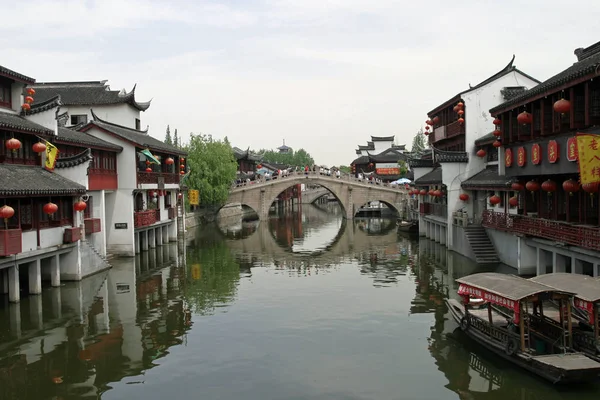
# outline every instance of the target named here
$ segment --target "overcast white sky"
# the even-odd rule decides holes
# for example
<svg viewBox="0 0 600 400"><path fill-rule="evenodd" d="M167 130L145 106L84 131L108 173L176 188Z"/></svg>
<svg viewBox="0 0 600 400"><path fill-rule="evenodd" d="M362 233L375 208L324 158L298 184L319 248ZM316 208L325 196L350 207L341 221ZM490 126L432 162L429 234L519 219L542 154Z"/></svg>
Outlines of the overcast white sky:
<svg viewBox="0 0 600 400"><path fill-rule="evenodd" d="M167 123L186 138L190 132L209 133L217 137L228 136L233 145L243 148L277 148L284 138L293 149L304 148L321 164L349 164L355 157L356 145L365 143L371 136L397 135L399 144L411 144L413 135L425 122L426 112L463 90L502 69L516 53L516 66L542 81L575 62L574 48L586 47L600 40L600 1L516 0L411 1L393 0L259 0L220 1L86 0L18 1L0 0L3 21L0 25L0 64L43 81L88 80L108 79L112 89L131 88L136 82L139 101L153 100L151 108L142 115L142 125L150 125L150 134L163 140Z"/></svg>

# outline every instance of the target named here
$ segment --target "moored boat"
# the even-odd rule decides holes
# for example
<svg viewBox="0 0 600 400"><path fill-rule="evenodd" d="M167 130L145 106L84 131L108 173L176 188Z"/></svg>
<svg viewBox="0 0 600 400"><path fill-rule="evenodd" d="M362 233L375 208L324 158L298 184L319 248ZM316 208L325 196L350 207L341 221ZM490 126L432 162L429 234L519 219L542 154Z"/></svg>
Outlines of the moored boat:
<svg viewBox="0 0 600 400"><path fill-rule="evenodd" d="M414 221L410 221L398 220L397 223L397 227L398 231L405 232L418 232L418 222Z"/></svg>
<svg viewBox="0 0 600 400"><path fill-rule="evenodd" d="M564 383L587 382L596 380L600 372L600 363L579 352L573 351L571 345L572 335L570 298L573 292L556 289L546 285L516 276L496 273L478 273L456 280L460 284L458 293L462 298L462 303L454 299L445 300L453 317L467 336L503 358L553 383ZM566 312L565 318L566 324L561 327L538 323L540 304L545 301L557 302ZM548 335L548 330L560 330L560 340L553 339L555 333ZM472 298L481 299L488 304L470 305ZM534 305L530 311L530 304Z"/></svg>

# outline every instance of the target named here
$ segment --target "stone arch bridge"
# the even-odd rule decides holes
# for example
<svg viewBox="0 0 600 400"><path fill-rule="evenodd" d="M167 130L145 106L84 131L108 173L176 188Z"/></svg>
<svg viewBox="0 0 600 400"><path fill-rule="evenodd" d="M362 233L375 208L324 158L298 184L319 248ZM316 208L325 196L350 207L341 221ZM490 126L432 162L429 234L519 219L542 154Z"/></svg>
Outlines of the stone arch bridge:
<svg viewBox="0 0 600 400"><path fill-rule="evenodd" d="M272 204L280 193L289 187L298 184L320 185L328 190L340 203L344 211L345 218L353 219L359 208L371 201L380 201L401 214L405 211L408 200L408 192L403 185L375 184L349 176L338 178L331 176L322 175L312 172L306 174L302 171L282 178L266 181L257 181L241 184L233 187L227 200L227 204L240 203L253 209L258 215L260 219L266 219Z"/></svg>

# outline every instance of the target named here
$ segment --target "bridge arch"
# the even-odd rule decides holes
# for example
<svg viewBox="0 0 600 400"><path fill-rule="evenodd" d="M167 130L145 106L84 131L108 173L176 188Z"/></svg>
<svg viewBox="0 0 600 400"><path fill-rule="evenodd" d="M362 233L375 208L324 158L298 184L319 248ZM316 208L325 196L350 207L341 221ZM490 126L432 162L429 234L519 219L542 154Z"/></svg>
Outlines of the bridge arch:
<svg viewBox="0 0 600 400"><path fill-rule="evenodd" d="M370 203L376 201L382 203L391 209L395 214L396 215L400 215L400 210L398 210L397 206L387 201L374 198L369 200L365 203L359 206L360 208L355 209L355 215L359 213L360 209L361 208L366 206Z"/></svg>
<svg viewBox="0 0 600 400"><path fill-rule="evenodd" d="M370 201L378 200L389 204L396 210L401 211L405 205L408 197L406 189L402 186L393 188L381 185L370 184L346 177L340 178L311 174L298 174L270 181L253 183L233 188L226 203L238 203L246 205L256 211L260 219L267 219L270 206L275 199L282 191L291 186L302 183L322 186L330 192L340 202L345 218L352 219L360 206Z"/></svg>

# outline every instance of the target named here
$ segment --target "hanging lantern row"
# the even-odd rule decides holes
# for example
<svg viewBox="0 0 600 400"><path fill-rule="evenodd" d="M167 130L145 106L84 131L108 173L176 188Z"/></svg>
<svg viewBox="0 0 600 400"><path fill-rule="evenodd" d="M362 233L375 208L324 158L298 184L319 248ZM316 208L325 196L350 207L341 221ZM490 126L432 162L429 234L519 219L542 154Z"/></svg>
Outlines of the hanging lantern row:
<svg viewBox="0 0 600 400"><path fill-rule="evenodd" d="M520 191L524 189L524 185L519 182L515 182L511 184L511 189L515 191Z"/></svg>
<svg viewBox="0 0 600 400"><path fill-rule="evenodd" d="M185 173L185 159L184 157L180 157L180 175L184 175Z"/></svg>
<svg viewBox="0 0 600 400"><path fill-rule="evenodd" d="M555 192L557 188L557 186L555 182L549 179L542 183L541 188L541 189L549 194Z"/></svg>
<svg viewBox="0 0 600 400"><path fill-rule="evenodd" d="M22 145L20 141L17 139L13 137L14 138L8 139L5 143L5 147L9 150L13 150L11 151L15 152L20 149Z"/></svg>
<svg viewBox="0 0 600 400"><path fill-rule="evenodd" d="M580 184L572 179L571 179L564 181L562 185L564 191L568 193L569 193L570 196L573 196L573 193L578 192L580 189Z"/></svg>
<svg viewBox="0 0 600 400"><path fill-rule="evenodd" d="M34 101L33 95L35 95L35 89L32 88L28 88L27 91L28 96L25 97L25 102L21 106L24 112L28 111L31 109L31 105Z"/></svg>
<svg viewBox="0 0 600 400"><path fill-rule="evenodd" d="M502 133L497 127L493 132L493 135L498 138L499 137L503 134Z"/></svg>
<svg viewBox="0 0 600 400"><path fill-rule="evenodd" d="M533 180L526 182L525 188L533 194L535 192L539 191L540 189L540 184L537 182Z"/></svg>

